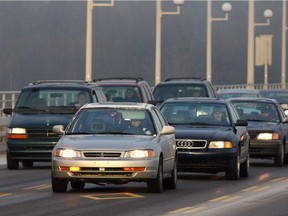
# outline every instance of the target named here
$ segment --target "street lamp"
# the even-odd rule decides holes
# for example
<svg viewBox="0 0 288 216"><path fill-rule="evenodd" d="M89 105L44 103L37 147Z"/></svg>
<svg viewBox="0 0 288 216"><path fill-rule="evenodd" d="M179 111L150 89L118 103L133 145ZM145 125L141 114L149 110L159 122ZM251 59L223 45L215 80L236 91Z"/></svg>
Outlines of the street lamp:
<svg viewBox="0 0 288 216"><path fill-rule="evenodd" d="M286 0L283 0L282 11L282 52L281 59L282 57L281 64L281 88L286 88L286 32L288 28L287 29L286 20Z"/></svg>
<svg viewBox="0 0 288 216"><path fill-rule="evenodd" d="M172 12L168 12L162 11L162 4L161 6L162 1L161 0L157 0L156 5L156 41L155 60L155 85L159 83L161 80L161 19L162 15L179 15L180 13L180 7L184 2L184 0L173 0L173 2L176 6L177 7L177 11Z"/></svg>
<svg viewBox="0 0 288 216"><path fill-rule="evenodd" d="M254 10L254 0L249 0L249 4L248 27L248 42L247 69L247 88L253 88L254 86L254 65L255 67L254 60L254 38L255 40L254 32L255 26L269 26L270 24L270 19L273 15L273 14L272 10L268 9L265 10L263 14L266 19L266 23L255 23Z"/></svg>
<svg viewBox="0 0 288 216"><path fill-rule="evenodd" d="M206 67L206 79L209 81L213 80L212 79L212 37L212 22L215 21L227 21L228 19L228 13L231 11L232 7L230 3L223 3L222 7L222 11L225 13L225 17L223 18L213 18L212 15L212 4L211 0L207 0L207 49L206 56L207 54Z"/></svg>
<svg viewBox="0 0 288 216"><path fill-rule="evenodd" d="M86 45L86 61L85 80L88 81L92 81L92 28L93 12L93 8L96 7L110 7L114 6L114 0L112 0L108 3L94 3L94 1L92 0L87 0L87 18Z"/></svg>

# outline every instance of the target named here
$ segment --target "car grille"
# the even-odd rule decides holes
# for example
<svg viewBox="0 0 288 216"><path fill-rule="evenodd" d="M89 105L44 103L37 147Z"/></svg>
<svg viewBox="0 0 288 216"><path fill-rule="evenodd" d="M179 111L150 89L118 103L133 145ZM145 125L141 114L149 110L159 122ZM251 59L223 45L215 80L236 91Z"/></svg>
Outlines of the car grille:
<svg viewBox="0 0 288 216"><path fill-rule="evenodd" d="M207 145L207 141L205 140L196 140L176 139L176 144L177 148L181 148L188 149L186 148L193 149L205 149Z"/></svg>
<svg viewBox="0 0 288 216"><path fill-rule="evenodd" d="M27 129L28 138L59 138L59 135L53 132L52 129Z"/></svg>
<svg viewBox="0 0 288 216"><path fill-rule="evenodd" d="M90 158L117 158L121 157L121 152L85 152L83 153L85 157Z"/></svg>

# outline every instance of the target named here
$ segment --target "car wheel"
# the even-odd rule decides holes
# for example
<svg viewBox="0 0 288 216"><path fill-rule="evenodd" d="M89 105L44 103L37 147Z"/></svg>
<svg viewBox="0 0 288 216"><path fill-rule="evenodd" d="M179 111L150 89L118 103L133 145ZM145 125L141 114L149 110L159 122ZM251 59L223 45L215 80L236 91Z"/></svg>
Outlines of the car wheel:
<svg viewBox="0 0 288 216"><path fill-rule="evenodd" d="M148 192L155 193L161 193L163 190L163 170L162 157L161 160L159 162L158 170L156 179L150 180L152 181L147 182L147 186Z"/></svg>
<svg viewBox="0 0 288 216"><path fill-rule="evenodd" d="M281 167L282 165L283 167L284 159L284 147L285 146L281 145L280 150L280 154L274 158L274 162L275 166Z"/></svg>
<svg viewBox="0 0 288 216"><path fill-rule="evenodd" d="M13 159L10 154L9 151L6 151L6 156L7 168L10 170L15 170L19 168L19 161Z"/></svg>
<svg viewBox="0 0 288 216"><path fill-rule="evenodd" d="M163 180L163 187L166 189L176 189L177 181L177 165L175 161L173 169L171 172L171 177L164 179Z"/></svg>
<svg viewBox="0 0 288 216"><path fill-rule="evenodd" d="M229 180L239 180L240 176L240 160L238 152L237 155L236 159L233 163L232 167L228 170L226 172L226 179Z"/></svg>
<svg viewBox="0 0 288 216"><path fill-rule="evenodd" d="M240 176L243 177L247 177L249 176L250 162L250 156L248 152L247 157L244 163L240 165Z"/></svg>
<svg viewBox="0 0 288 216"><path fill-rule="evenodd" d="M60 180L53 177L53 175L52 173L51 178L52 188L53 192L66 192L67 190L68 181L66 180Z"/></svg>
<svg viewBox="0 0 288 216"><path fill-rule="evenodd" d="M23 161L22 163L23 167L32 167L33 165L33 161Z"/></svg>
<svg viewBox="0 0 288 216"><path fill-rule="evenodd" d="M70 181L71 188L74 189L80 190L84 189L85 185L85 182L81 181Z"/></svg>

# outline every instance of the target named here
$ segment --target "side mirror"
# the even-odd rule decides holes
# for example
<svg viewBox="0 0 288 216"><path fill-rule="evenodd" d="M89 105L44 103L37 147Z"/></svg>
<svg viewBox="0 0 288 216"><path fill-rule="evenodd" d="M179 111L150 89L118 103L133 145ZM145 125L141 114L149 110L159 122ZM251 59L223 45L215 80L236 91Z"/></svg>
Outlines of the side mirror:
<svg viewBox="0 0 288 216"><path fill-rule="evenodd" d="M174 134L175 132L175 128L171 126L164 126L161 132L160 133L161 135L165 135Z"/></svg>
<svg viewBox="0 0 288 216"><path fill-rule="evenodd" d="M246 120L238 119L235 124L235 126L248 126L248 122Z"/></svg>
<svg viewBox="0 0 288 216"><path fill-rule="evenodd" d="M63 135L65 131L64 128L64 126L62 125L56 125L54 126L53 127L53 132L60 135Z"/></svg>
<svg viewBox="0 0 288 216"><path fill-rule="evenodd" d="M11 108L3 108L2 111L4 114L11 115L13 111L13 109Z"/></svg>

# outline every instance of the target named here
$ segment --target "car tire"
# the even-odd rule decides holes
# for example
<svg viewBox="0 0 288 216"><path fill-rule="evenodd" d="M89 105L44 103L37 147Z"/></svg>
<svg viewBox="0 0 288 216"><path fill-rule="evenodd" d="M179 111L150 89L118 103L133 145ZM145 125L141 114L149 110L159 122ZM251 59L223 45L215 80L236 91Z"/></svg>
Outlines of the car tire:
<svg viewBox="0 0 288 216"><path fill-rule="evenodd" d="M157 175L156 179L151 180L147 182L147 186L148 192L153 193L161 193L163 190L163 169L162 158L160 158L158 168Z"/></svg>
<svg viewBox="0 0 288 216"><path fill-rule="evenodd" d="M171 177L164 179L163 180L163 187L166 189L176 189L177 183L177 164L175 161L173 169L171 172Z"/></svg>
<svg viewBox="0 0 288 216"><path fill-rule="evenodd" d="M53 173L51 176L51 180L52 188L53 192L66 192L67 190L68 181L66 180L60 180L53 177Z"/></svg>
<svg viewBox="0 0 288 216"><path fill-rule="evenodd" d="M85 182L81 181L70 181L71 188L73 189L80 190L84 189L85 185Z"/></svg>
<svg viewBox="0 0 288 216"><path fill-rule="evenodd" d="M284 146L282 145L281 144L280 153L278 156L274 157L274 162L275 166L279 167L283 166L284 162L284 155L285 157L284 152Z"/></svg>
<svg viewBox="0 0 288 216"><path fill-rule="evenodd" d="M33 165L33 161L23 161L22 164L23 167L32 167Z"/></svg>
<svg viewBox="0 0 288 216"><path fill-rule="evenodd" d="M10 170L15 170L19 168L19 161L16 160L12 158L9 152L10 151L6 151L6 156L7 168Z"/></svg>
<svg viewBox="0 0 288 216"><path fill-rule="evenodd" d="M232 167L228 170L226 172L226 179L229 180L239 180L240 176L240 160L238 152L237 155L236 159L233 163Z"/></svg>
<svg viewBox="0 0 288 216"><path fill-rule="evenodd" d="M245 162L240 165L240 177L249 177L250 161L250 156L248 152Z"/></svg>

